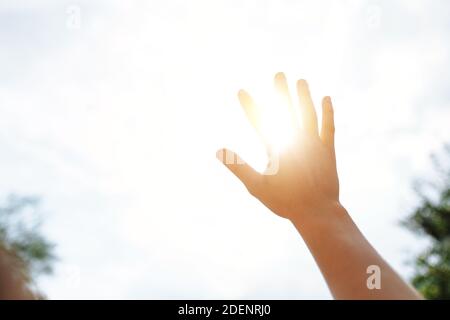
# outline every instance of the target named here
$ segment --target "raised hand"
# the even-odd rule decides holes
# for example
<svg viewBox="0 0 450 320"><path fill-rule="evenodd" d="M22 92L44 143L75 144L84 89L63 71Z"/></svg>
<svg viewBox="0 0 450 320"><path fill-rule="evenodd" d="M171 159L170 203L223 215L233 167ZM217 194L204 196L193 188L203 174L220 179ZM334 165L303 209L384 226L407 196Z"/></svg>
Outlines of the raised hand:
<svg viewBox="0 0 450 320"><path fill-rule="evenodd" d="M364 237L339 201L339 186L336 168L334 141L334 123L331 99L326 96L322 101L322 122L320 134L318 128L317 117L306 81L298 80L297 87L299 113L291 99L284 74L278 73L275 77L275 89L286 105L279 108L289 108L291 121L285 124L294 128L294 140L288 147L276 153L261 125L262 110L256 105L251 97L243 89L239 93L239 99L246 114L266 145L270 160L267 170L261 174L253 169L232 151L224 149L218 151L217 156L244 184L249 192L279 216L290 219L300 233L314 257L334 297L340 299L421 299L420 295L397 275L394 271L381 257ZM377 274L367 274L376 269ZM301 122L297 118L297 114L301 114Z"/></svg>
<svg viewBox="0 0 450 320"><path fill-rule="evenodd" d="M277 73L274 79L275 90L285 104L278 107L290 109L291 121L285 125L293 127L294 136L290 145L279 152L275 151L261 125L262 111L247 92L243 90L239 91L238 97L247 117L258 133L266 147L270 162L266 171L262 174L256 171L230 150L224 149L218 151L217 156L244 184L252 195L257 198L270 209L278 215L291 220L300 219L305 215L314 214L327 208L337 206L339 199L339 187L336 166L334 143L334 121L332 103L330 97L324 97L322 101L322 121L321 130L319 135L317 116L306 80L297 80L298 103L292 101L284 73ZM300 113L294 109L299 107ZM299 120L297 114L302 115Z"/></svg>

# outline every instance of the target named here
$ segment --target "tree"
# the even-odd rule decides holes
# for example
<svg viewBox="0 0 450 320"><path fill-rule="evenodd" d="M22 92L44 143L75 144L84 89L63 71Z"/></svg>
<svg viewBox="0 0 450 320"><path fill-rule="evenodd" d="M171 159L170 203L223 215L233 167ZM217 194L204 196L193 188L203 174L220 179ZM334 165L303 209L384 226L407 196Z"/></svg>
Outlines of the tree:
<svg viewBox="0 0 450 320"><path fill-rule="evenodd" d="M433 158L436 169L439 175L439 179L438 183L421 182L416 189L421 201L420 205L404 223L408 227L416 233L423 235L430 239L431 243L415 260L415 274L412 280L412 284L428 299L450 299L450 166L442 166L440 159L434 156ZM450 161L450 144L445 147L447 157ZM423 189L427 189L426 193Z"/></svg>
<svg viewBox="0 0 450 320"><path fill-rule="evenodd" d="M0 243L1 249L7 251L9 255L13 256L15 261L15 272L20 273L29 289L34 292L37 297L43 297L36 287L36 281L39 276L53 273L52 265L56 258L54 254L54 245L50 242L42 235L40 230L41 222L40 199L38 197L10 195L0 206Z"/></svg>

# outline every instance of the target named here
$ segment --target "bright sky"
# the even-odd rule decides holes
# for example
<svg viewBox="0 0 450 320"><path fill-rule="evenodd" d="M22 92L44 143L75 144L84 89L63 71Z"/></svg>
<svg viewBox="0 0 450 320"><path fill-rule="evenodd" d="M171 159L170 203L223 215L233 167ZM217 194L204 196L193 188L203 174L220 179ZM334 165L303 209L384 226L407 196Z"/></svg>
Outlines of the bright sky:
<svg viewBox="0 0 450 320"><path fill-rule="evenodd" d="M328 289L301 238L289 223L277 217L248 195L243 187L215 158L216 148L232 147L257 168L264 166L264 151L238 104L236 92L244 87L261 101L271 89L274 72L284 71L293 85L298 78L308 79L315 102L325 95L332 95L336 112L338 169L340 174L342 202L373 245L406 278L412 273L408 261L425 244L400 226L398 222L410 213L416 202L412 188L413 180L430 172L429 156L449 138L450 96L447 89L450 83L450 3L446 1L292 1L270 0L176 1L47 1L3 0L0 5L0 194L41 194L46 213L44 231L56 244L59 257L55 275L39 282L50 298L255 298L331 298Z"/></svg>

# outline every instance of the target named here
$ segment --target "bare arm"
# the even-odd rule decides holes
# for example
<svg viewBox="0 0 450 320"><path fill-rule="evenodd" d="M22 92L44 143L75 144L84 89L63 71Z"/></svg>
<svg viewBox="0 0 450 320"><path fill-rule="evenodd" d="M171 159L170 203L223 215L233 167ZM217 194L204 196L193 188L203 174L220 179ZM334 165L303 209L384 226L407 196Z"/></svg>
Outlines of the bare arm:
<svg viewBox="0 0 450 320"><path fill-rule="evenodd" d="M271 163L265 173L261 174L254 170L230 150L223 149L218 152L218 157L244 184L249 192L275 213L291 221L303 238L314 257L335 299L419 299L420 295L397 275L395 271L382 259L361 233L339 201L339 187L335 156L334 139L334 119L331 98L325 97L322 102L322 121L320 134L316 114L306 81L300 79L297 83L298 103L302 120L297 119L296 104L291 101L286 79L283 73L278 73L275 77L275 88L291 111L292 123L295 133L295 139L289 147L276 154L260 126L261 111L247 92L240 90L239 99L247 116L267 147ZM371 266L380 270L380 288L368 286L368 270Z"/></svg>

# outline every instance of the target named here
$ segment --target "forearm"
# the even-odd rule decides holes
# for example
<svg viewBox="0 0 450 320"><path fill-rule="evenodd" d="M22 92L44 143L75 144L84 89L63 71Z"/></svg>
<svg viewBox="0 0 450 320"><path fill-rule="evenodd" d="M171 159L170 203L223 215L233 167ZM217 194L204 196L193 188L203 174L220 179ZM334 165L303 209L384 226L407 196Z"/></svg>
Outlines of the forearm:
<svg viewBox="0 0 450 320"><path fill-rule="evenodd" d="M419 299L417 292L402 280L396 273L381 257L365 238L342 206L337 203L300 217L292 222L300 233L314 257L335 299ZM381 289L369 289L367 282L368 277L367 268L373 265L380 268L381 284Z"/></svg>

